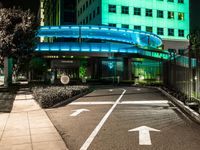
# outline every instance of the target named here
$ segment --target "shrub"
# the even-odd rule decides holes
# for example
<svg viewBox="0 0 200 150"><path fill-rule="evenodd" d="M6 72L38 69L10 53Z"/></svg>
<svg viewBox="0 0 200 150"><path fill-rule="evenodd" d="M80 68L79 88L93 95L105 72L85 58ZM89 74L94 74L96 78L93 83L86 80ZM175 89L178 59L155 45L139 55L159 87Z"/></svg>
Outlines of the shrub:
<svg viewBox="0 0 200 150"><path fill-rule="evenodd" d="M36 87L32 88L33 94L33 95L35 99L39 104L42 108L47 108L51 107L56 104L63 101L73 97L81 93L85 92L89 90L89 87L87 86L65 86L67 87L61 86L50 86L48 87Z"/></svg>

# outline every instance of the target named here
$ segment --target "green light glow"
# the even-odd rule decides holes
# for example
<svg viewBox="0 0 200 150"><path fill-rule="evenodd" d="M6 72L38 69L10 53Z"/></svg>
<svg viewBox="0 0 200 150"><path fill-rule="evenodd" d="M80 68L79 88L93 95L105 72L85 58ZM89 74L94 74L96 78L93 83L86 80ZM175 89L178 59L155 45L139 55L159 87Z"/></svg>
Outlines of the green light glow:
<svg viewBox="0 0 200 150"><path fill-rule="evenodd" d="M184 4L181 4L177 2L177 0L172 3L173 2L169 2L166 0L162 1L154 0L128 0L124 1L120 0L102 0L102 24L108 25L109 24L116 24L117 27L121 27L122 24L126 24L129 25L129 28L132 29L136 26L141 26L141 30L146 30L146 26L150 26L153 27L153 33L157 34L157 27L162 28L164 28L164 35L159 37L166 39L177 39L186 40L186 36L188 35L189 31L189 0L184 0ZM109 4L116 5L116 13L109 13L108 10L108 6ZM129 6L129 14L122 14L121 11L121 6ZM148 9L152 9L153 11L153 17L147 17L145 16L145 12L146 8ZM141 16L134 15L134 7L141 8ZM165 18L157 18L157 10L162 10L163 12L163 17ZM174 13L174 19L168 19L168 11L173 11ZM174 36L168 36L168 28L173 28L174 30ZM184 30L184 37L179 37L178 35L178 31L179 29ZM178 20L178 14L180 13L184 13L184 20Z"/></svg>

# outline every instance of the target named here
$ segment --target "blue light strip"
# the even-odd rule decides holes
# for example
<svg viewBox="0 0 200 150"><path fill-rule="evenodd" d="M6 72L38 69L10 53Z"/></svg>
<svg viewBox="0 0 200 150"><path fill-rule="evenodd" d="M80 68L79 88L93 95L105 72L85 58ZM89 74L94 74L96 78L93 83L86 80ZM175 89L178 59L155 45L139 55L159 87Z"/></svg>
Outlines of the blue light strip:
<svg viewBox="0 0 200 150"><path fill-rule="evenodd" d="M144 49L138 48L127 44L101 43L84 43L64 42L61 42L57 43L39 43L37 46L36 51L39 52L45 52L49 51L54 52L92 52L106 53L104 52L111 53L121 53L138 54L142 56L150 57L160 59L161 61L164 60L169 60L170 58L170 54L165 52L164 54L164 52L148 51ZM189 58L185 56L176 55L177 58L176 59L177 64L184 67L189 67ZM191 59L192 68L196 66L196 59ZM171 58L172 60L174 59L172 58Z"/></svg>
<svg viewBox="0 0 200 150"><path fill-rule="evenodd" d="M160 37L154 34L138 30L134 30L118 28L111 27L105 26L81 25L74 25L70 26L42 26L38 33L38 37L43 37L78 38L82 38L104 40L118 42L118 44L108 43L72 43L68 42L64 43L60 42L61 43L39 43L35 51L44 52L50 51L55 52L91 52L124 53L138 54L144 56L160 59L167 60L171 59L169 53L158 52L147 50L143 50L150 48L157 48L162 45L162 41ZM185 67L189 67L189 61L188 57L176 55L177 59L177 64ZM191 59L192 68L196 66L196 59ZM122 42L127 44L119 44ZM136 47L132 45L138 45Z"/></svg>
<svg viewBox="0 0 200 150"><path fill-rule="evenodd" d="M41 26L41 27L38 33L38 37L50 37L71 38L82 38L93 39L106 40L117 42L122 42L134 45L136 44L140 47L147 47L155 48L155 49L162 45L162 41L161 38L156 35L152 33L136 30L125 29L121 28L117 28L106 26L83 25L73 25L71 26Z"/></svg>

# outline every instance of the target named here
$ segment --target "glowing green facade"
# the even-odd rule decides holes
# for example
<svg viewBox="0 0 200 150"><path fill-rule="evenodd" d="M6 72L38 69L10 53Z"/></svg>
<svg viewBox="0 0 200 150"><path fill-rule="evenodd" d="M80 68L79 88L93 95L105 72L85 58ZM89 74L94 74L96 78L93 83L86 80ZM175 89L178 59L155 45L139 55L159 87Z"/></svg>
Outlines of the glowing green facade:
<svg viewBox="0 0 200 150"><path fill-rule="evenodd" d="M78 24L98 24L114 26L119 27L123 27L133 29L140 29L144 31L149 31L159 35L162 38L168 40L168 39L173 40L185 40L189 32L189 0L91 0L91 4L89 0L78 0L77 13L78 11ZM98 6L100 9L100 13L98 16L97 12ZM95 10L96 15L94 16L92 15Z"/></svg>

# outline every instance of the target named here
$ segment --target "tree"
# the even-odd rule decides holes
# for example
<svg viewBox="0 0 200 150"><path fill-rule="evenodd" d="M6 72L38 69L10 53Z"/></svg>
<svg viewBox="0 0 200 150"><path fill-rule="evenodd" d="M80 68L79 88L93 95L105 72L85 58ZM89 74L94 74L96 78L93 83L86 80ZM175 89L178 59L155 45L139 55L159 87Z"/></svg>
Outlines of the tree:
<svg viewBox="0 0 200 150"><path fill-rule="evenodd" d="M195 94L196 92L195 96L198 97L199 95L198 96L199 91L200 75L200 61L199 63L200 59L200 29L195 29L195 30L191 32L188 36L190 43L190 48L189 52L191 57L195 57L196 59L195 76L194 74L195 86Z"/></svg>
<svg viewBox="0 0 200 150"><path fill-rule="evenodd" d="M12 8L14 9L7 9L3 8L1 9L0 10L0 56L1 62L5 61L4 62L5 84L7 85L7 83L10 77L6 77L8 73L7 72L9 64L8 65L8 61L11 57L12 58L16 61L16 71L19 70L20 66L29 58L30 58L35 48L37 41L36 36L39 25L39 24L34 15L30 13L30 10L24 11L23 11L19 9Z"/></svg>
<svg viewBox="0 0 200 150"><path fill-rule="evenodd" d="M190 42L191 54L193 57L200 58L200 29L196 29L190 33L188 39L189 37Z"/></svg>

